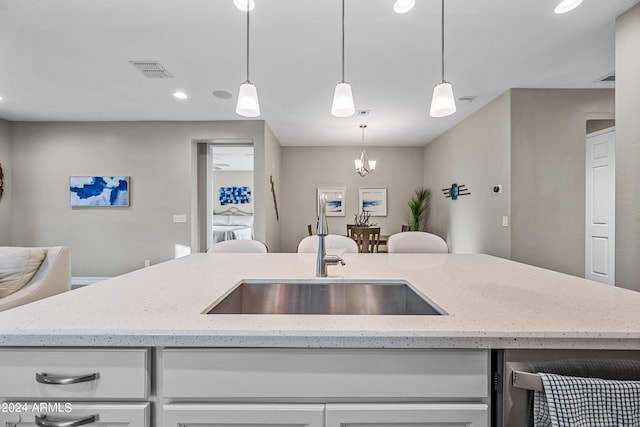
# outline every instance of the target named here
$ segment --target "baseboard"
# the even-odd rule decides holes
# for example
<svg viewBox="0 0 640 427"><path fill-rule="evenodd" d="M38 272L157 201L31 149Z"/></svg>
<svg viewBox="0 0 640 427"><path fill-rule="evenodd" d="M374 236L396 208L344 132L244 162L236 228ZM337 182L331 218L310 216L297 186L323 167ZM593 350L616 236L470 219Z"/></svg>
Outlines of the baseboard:
<svg viewBox="0 0 640 427"><path fill-rule="evenodd" d="M95 283L101 281L111 278L109 277L72 277L71 280L71 288L74 289Z"/></svg>

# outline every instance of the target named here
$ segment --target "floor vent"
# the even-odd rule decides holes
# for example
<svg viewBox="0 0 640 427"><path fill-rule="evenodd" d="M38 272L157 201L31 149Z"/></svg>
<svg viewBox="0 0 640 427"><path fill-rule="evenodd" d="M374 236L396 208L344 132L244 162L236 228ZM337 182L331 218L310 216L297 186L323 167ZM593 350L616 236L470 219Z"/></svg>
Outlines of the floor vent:
<svg viewBox="0 0 640 427"><path fill-rule="evenodd" d="M130 63L144 75L149 78L174 78L159 62L155 61L133 61L133 59Z"/></svg>

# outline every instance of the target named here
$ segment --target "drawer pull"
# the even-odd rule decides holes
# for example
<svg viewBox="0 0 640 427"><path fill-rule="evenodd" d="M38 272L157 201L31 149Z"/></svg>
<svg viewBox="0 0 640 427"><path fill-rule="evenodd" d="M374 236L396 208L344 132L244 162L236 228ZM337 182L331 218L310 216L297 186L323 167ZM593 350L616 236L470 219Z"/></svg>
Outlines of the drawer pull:
<svg viewBox="0 0 640 427"><path fill-rule="evenodd" d="M35 415L35 425L42 427L72 427L84 425L94 423L99 420L99 415L91 415L87 417L79 419L72 420L54 419L48 418L47 415Z"/></svg>
<svg viewBox="0 0 640 427"><path fill-rule="evenodd" d="M93 381L99 378L99 373L93 373L84 375L74 376L55 375L51 375L46 373L36 373L35 376L37 382L44 384L66 385Z"/></svg>

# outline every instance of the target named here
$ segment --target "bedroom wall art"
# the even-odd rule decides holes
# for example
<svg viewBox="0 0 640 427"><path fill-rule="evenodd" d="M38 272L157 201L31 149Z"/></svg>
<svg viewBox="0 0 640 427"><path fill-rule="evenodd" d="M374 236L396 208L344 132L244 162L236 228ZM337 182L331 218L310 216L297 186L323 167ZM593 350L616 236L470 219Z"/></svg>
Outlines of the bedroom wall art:
<svg viewBox="0 0 640 427"><path fill-rule="evenodd" d="M70 202L72 207L99 206L110 206L125 207L129 206L129 176L70 176Z"/></svg>
<svg viewBox="0 0 640 427"><path fill-rule="evenodd" d="M222 206L230 204L242 204L251 203L251 191L249 187L245 186L239 187L234 186L232 187L219 187L219 201Z"/></svg>

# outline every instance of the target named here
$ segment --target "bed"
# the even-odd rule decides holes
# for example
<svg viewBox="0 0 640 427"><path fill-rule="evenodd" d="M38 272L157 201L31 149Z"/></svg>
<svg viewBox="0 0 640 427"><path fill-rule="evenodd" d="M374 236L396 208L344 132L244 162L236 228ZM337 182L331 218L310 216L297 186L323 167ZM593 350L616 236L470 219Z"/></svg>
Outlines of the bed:
<svg viewBox="0 0 640 427"><path fill-rule="evenodd" d="M232 207L225 210L213 213L212 230L213 236L212 243L217 243L226 240L230 240L253 239L253 213L243 211L235 207Z"/></svg>

